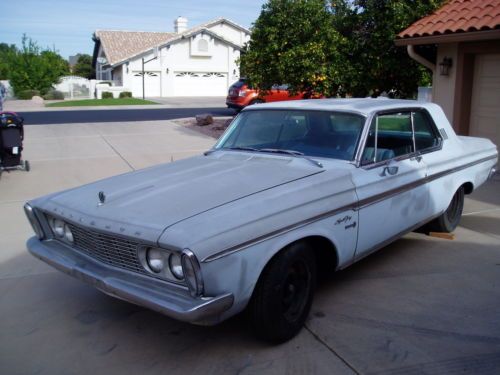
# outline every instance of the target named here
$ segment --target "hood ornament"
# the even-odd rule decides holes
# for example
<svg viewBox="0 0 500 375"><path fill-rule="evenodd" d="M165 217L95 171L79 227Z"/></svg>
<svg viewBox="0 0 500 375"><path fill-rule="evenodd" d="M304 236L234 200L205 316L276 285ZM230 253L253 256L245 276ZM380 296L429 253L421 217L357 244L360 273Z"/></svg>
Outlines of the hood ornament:
<svg viewBox="0 0 500 375"><path fill-rule="evenodd" d="M103 191L99 191L98 195L99 201L100 202L99 205L101 205L105 203L106 197Z"/></svg>

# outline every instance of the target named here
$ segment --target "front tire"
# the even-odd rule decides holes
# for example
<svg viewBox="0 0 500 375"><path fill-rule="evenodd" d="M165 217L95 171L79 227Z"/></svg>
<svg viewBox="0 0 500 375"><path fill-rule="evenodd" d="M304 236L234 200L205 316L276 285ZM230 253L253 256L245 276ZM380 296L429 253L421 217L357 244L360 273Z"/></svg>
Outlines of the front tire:
<svg viewBox="0 0 500 375"><path fill-rule="evenodd" d="M454 231L458 225L460 221L463 210L464 202L464 188L462 185L456 192L453 197L448 207L444 213L434 220L427 224L426 229L430 232L443 232L450 233Z"/></svg>
<svg viewBox="0 0 500 375"><path fill-rule="evenodd" d="M311 308L316 282L317 269L315 256L312 250L307 244L299 242L291 245L283 250L271 260L262 273L251 300L249 310L252 324L258 337L276 343L287 341L296 335L303 326Z"/></svg>

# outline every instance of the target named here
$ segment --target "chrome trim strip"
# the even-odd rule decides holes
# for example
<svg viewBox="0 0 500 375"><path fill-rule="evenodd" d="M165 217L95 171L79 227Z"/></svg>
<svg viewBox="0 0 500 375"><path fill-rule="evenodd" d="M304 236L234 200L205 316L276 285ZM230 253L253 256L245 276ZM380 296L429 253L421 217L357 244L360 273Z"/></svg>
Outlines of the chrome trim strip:
<svg viewBox="0 0 500 375"><path fill-rule="evenodd" d="M296 229L303 227L312 223L337 214L349 210L355 210L357 209L355 204L350 204L315 216L287 226L242 243L225 249L203 259L202 263L210 262L244 249L248 247L265 241Z"/></svg>
<svg viewBox="0 0 500 375"><path fill-rule="evenodd" d="M328 211L323 213L265 234L256 238L222 250L203 259L201 262L206 263L210 262L257 244L312 223L340 213L350 209L355 211L376 203L403 192L435 180L444 176L490 160L497 159L496 155L477 160L473 162L425 177L421 179L371 197L367 198L363 200L340 207L334 210Z"/></svg>

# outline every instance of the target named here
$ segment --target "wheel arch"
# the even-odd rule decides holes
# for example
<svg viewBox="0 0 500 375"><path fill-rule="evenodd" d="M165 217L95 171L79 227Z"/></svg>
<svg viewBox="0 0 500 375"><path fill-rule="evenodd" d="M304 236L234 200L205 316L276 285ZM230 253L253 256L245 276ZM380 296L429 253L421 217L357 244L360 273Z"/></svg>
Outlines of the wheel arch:
<svg viewBox="0 0 500 375"><path fill-rule="evenodd" d="M474 188L474 187L473 183L469 181L470 182L466 182L461 185L464 189L464 193L467 195L471 194L473 192Z"/></svg>
<svg viewBox="0 0 500 375"><path fill-rule="evenodd" d="M262 276L271 262L290 246L297 243L305 243L311 247L314 253L318 270L318 276L322 276L334 271L337 270L339 263L339 254L336 246L332 241L332 240L322 235L310 235L293 240L280 246L279 250L275 251L271 257L266 262L262 268L252 292L252 296Z"/></svg>

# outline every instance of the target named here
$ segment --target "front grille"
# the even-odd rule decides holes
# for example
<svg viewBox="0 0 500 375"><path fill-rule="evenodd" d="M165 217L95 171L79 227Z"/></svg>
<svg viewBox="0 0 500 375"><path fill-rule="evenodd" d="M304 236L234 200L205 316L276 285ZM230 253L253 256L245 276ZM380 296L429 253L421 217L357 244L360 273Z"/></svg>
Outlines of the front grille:
<svg viewBox="0 0 500 375"><path fill-rule="evenodd" d="M85 254L106 264L135 272L143 273L147 273L141 264L138 258L137 253L140 244L136 242L104 234L94 231L81 228L72 224L68 224L73 235L74 241L74 247Z"/></svg>

